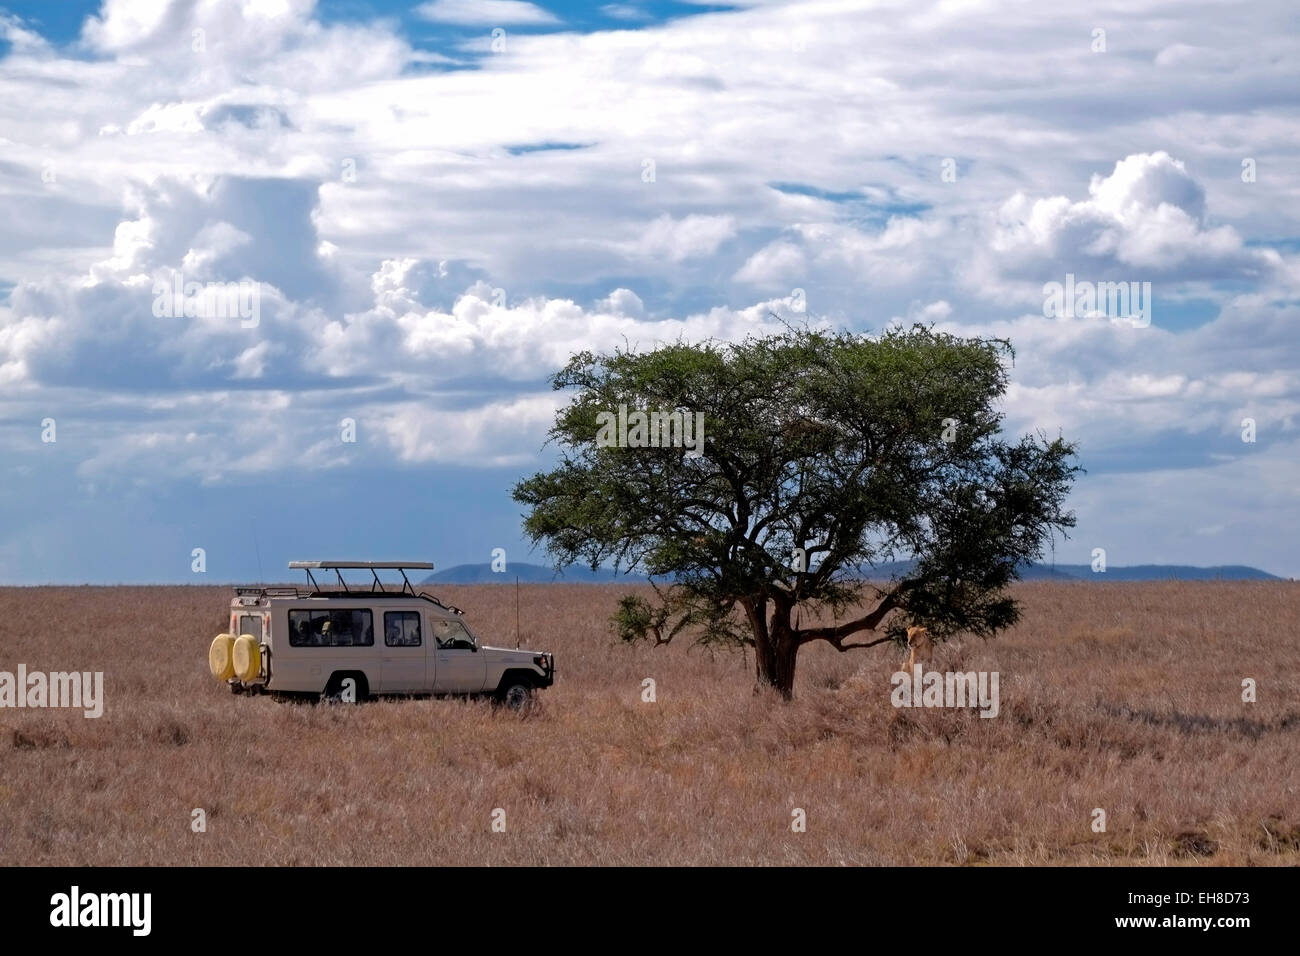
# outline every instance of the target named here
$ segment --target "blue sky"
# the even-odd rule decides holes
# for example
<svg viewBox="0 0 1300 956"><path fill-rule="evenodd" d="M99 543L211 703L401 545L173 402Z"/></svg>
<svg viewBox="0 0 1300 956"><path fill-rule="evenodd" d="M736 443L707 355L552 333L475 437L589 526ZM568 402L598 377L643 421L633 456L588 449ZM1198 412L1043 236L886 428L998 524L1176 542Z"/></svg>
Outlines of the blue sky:
<svg viewBox="0 0 1300 956"><path fill-rule="evenodd" d="M323 24L360 24L386 19L396 23L414 46L431 49L454 48L454 43L482 32L482 26L507 28L524 33L543 33L563 30L588 32L626 28L642 28L686 16L743 9L743 5L666 1L613 3L571 2L527 3L454 3L382 2L378 0L320 0L314 6L314 19ZM76 44L86 19L101 12L102 0L22 0L4 4L3 10L22 19L52 45L66 48ZM143 8L164 6L159 3L143 3Z"/></svg>
<svg viewBox="0 0 1300 956"><path fill-rule="evenodd" d="M1300 336L1300 194L1297 30L1289 4L826 2L536 4L513 0L204 0L0 3L0 583L236 580L281 575L288 559L331 556L486 561L494 547L530 561L509 487L550 460L541 446L558 401L546 376L578 349L763 333L784 315L867 331L910 320L1012 339L1018 352L1005 407L1008 431L1060 432L1080 442L1087 470L1072 499L1080 524L1055 558L1080 563L1102 546L1110 563L1253 564L1282 575L1300 575ZM1150 325L1044 315L1045 283L1078 281L1151 283ZM158 315L156 289L177 281L257 289L257 314ZM194 547L206 549L207 576L190 573Z"/></svg>

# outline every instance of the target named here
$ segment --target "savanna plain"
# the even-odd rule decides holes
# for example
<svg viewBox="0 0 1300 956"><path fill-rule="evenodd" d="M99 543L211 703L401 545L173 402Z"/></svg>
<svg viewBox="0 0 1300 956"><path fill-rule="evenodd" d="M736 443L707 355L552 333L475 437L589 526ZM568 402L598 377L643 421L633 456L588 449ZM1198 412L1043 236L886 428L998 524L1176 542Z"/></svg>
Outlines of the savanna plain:
<svg viewBox="0 0 1300 956"><path fill-rule="evenodd" d="M960 639L936 650L934 670L999 672L1000 713L990 720L974 709L905 709L892 707L890 678L904 656L894 645L843 654L816 643L801 652L794 702L754 691L753 652L620 645L607 624L625 585L547 584L520 588L521 645L557 654L557 680L527 717L461 699L397 699L353 705L296 703L234 695L207 674L206 647L225 622L231 591L222 587L0 588L0 671L104 671L104 716L88 720L78 711L0 709L0 862L11 865L510 864L703 865L1184 865L1300 864L1300 585L1293 582L1167 582L1148 583L1035 582L1016 585L1022 622L994 640ZM465 611L471 627L489 644L514 645L515 589L511 584L430 588ZM1241 700L1245 678L1255 680L1257 701ZM205 811L206 832L192 829L195 808ZM644 701L646 678L654 680L655 702ZM1094 831L1097 809L1105 811L1105 832Z"/></svg>

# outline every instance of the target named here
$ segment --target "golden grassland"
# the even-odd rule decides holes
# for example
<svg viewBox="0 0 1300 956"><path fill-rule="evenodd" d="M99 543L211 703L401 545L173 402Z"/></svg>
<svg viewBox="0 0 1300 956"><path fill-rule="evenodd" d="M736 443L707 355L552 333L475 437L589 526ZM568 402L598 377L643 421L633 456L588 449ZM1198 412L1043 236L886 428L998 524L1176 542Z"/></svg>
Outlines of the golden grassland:
<svg viewBox="0 0 1300 956"><path fill-rule="evenodd" d="M534 584L521 590L524 646L557 653L558 681L526 719L467 699L384 700L358 706L304 704L232 695L206 673L206 647L226 619L230 590L216 587L0 588L0 670L103 670L106 710L97 721L68 711L0 709L0 860L7 864L115 865L304 864L610 864L614 865L921 864L1296 864L1300 855L1300 587L1291 582L1034 583L1016 586L1025 614L1019 626L990 642L968 639L939 649L935 668L1000 672L1000 716L986 720L975 710L895 710L888 679L903 658L895 646L842 654L818 644L801 653L794 703L753 692L753 654L615 644L606 621L623 586ZM514 588L505 584L438 588L487 642L513 647ZM206 810L207 832L191 832L192 809ZM1241 682L1257 681L1258 702L1242 703ZM1107 832L1092 832L1093 808L1107 811ZM642 702L642 680L656 681L657 702ZM806 811L807 832L791 832L794 809ZM490 829L496 808L505 810L506 832Z"/></svg>

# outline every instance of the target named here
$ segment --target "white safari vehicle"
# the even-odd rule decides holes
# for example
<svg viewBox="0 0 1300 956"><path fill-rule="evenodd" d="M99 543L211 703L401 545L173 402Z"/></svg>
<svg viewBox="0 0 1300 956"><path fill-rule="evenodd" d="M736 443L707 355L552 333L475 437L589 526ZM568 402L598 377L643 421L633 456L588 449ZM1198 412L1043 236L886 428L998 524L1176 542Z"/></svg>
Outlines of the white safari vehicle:
<svg viewBox="0 0 1300 956"><path fill-rule="evenodd" d="M219 634L210 645L209 664L213 677L228 684L235 693L252 692L319 695L353 702L375 694L414 695L492 695L514 710L528 705L537 689L552 686L555 660L552 654L483 645L464 623L462 611L415 590L405 571L433 569L432 562L295 561L288 567L305 570L311 587L237 587L230 608L230 632ZM374 580L363 588L347 585L342 570L367 569ZM338 589L318 587L312 570L332 570L338 578ZM400 572L403 584L385 589L377 572L384 569Z"/></svg>

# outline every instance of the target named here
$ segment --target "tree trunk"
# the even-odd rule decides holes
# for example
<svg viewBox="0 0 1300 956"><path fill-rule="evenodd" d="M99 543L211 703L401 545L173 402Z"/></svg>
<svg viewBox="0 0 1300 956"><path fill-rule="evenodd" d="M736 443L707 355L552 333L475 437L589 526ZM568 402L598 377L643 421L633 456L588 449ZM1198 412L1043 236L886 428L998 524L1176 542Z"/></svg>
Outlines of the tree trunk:
<svg viewBox="0 0 1300 956"><path fill-rule="evenodd" d="M755 651L757 679L760 685L770 686L779 691L784 700L792 700L798 645L790 629L777 623L769 632L755 634Z"/></svg>

